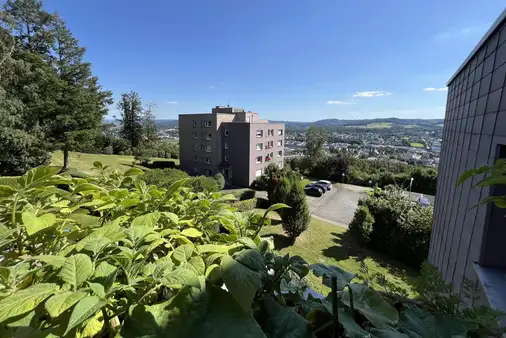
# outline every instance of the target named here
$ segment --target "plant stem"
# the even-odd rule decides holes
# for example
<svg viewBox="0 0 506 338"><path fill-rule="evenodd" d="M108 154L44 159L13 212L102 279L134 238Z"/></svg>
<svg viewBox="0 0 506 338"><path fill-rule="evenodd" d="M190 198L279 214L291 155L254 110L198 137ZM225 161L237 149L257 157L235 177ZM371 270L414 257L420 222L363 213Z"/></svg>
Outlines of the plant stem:
<svg viewBox="0 0 506 338"><path fill-rule="evenodd" d="M332 305L333 327L333 336L334 338L338 337L339 326L338 311L337 287L337 277L332 275L331 280L331 293Z"/></svg>

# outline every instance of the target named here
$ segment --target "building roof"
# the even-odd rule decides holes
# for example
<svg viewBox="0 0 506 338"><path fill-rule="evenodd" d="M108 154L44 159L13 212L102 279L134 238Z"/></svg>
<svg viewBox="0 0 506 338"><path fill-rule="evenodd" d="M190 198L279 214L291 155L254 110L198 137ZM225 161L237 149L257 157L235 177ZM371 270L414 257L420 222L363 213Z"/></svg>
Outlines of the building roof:
<svg viewBox="0 0 506 338"><path fill-rule="evenodd" d="M465 67L478 52L480 49L494 32L495 32L506 19L506 7L503 11L485 34L462 64L457 70L447 83L448 86Z"/></svg>

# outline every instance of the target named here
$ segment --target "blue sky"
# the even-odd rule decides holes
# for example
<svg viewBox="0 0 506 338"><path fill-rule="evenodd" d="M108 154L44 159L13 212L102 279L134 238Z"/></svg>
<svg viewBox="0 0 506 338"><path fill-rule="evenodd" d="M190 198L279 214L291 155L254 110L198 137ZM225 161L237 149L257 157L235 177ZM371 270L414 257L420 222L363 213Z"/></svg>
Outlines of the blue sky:
<svg viewBox="0 0 506 338"><path fill-rule="evenodd" d="M74 34L87 49L86 59L92 62L94 71L104 88L112 90L116 100L123 91L138 91L145 102L157 103L157 118L177 118L177 113L208 112L215 105L232 105L259 112L266 119L306 121L328 118L353 119L385 117L418 118L443 118L446 99L446 82L504 8L504 0L316 0L173 0L169 1L93 0L80 1L45 0L47 10L59 11ZM117 114L113 105L110 115Z"/></svg>

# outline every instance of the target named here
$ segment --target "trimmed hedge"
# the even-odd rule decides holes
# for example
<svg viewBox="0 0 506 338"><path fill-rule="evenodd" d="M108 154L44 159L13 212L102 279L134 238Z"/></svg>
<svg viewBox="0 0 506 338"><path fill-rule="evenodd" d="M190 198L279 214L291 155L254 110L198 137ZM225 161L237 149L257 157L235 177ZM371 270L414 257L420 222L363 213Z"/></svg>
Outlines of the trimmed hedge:
<svg viewBox="0 0 506 338"><path fill-rule="evenodd" d="M244 200L232 203L231 206L241 212L253 210L256 206L257 204L257 200L256 198L252 198L250 199Z"/></svg>

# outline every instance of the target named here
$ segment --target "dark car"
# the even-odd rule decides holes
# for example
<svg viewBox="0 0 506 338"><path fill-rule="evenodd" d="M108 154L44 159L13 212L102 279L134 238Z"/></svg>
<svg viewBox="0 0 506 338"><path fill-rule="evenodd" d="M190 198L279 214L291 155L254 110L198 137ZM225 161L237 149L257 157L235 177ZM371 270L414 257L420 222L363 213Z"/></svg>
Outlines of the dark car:
<svg viewBox="0 0 506 338"><path fill-rule="evenodd" d="M314 183L307 184L306 187L316 187L320 189L321 189L323 194L326 193L327 189L328 188L324 185L316 182L312 182Z"/></svg>
<svg viewBox="0 0 506 338"><path fill-rule="evenodd" d="M312 183L314 184L318 184L324 186L326 189L328 191L332 189L332 183L330 181L324 180L320 180Z"/></svg>
<svg viewBox="0 0 506 338"><path fill-rule="evenodd" d="M305 194L311 196L320 197L323 195L323 191L322 189L312 185L308 185L304 188Z"/></svg>

